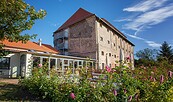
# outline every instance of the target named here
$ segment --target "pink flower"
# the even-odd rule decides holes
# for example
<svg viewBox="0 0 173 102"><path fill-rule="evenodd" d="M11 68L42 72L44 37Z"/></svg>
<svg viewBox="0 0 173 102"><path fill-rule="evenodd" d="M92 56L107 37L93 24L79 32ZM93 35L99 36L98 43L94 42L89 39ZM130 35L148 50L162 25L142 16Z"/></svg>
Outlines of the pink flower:
<svg viewBox="0 0 173 102"><path fill-rule="evenodd" d="M127 92L127 90L125 88L124 91L125 95Z"/></svg>
<svg viewBox="0 0 173 102"><path fill-rule="evenodd" d="M75 97L76 97L74 93L70 93L70 97L73 99L75 99Z"/></svg>
<svg viewBox="0 0 173 102"><path fill-rule="evenodd" d="M168 72L168 77L171 78L172 78L172 74L173 72L171 71Z"/></svg>
<svg viewBox="0 0 173 102"><path fill-rule="evenodd" d="M117 95L117 90L116 92L115 88L113 92L116 97Z"/></svg>
<svg viewBox="0 0 173 102"><path fill-rule="evenodd" d="M132 96L129 96L128 101L129 102L133 101L132 100Z"/></svg>
<svg viewBox="0 0 173 102"><path fill-rule="evenodd" d="M156 80L156 78L153 78L154 83Z"/></svg>
<svg viewBox="0 0 173 102"><path fill-rule="evenodd" d="M131 59L129 58L131 57L127 56L127 60Z"/></svg>
<svg viewBox="0 0 173 102"><path fill-rule="evenodd" d="M160 78L160 83L163 83L164 81L164 76L162 74Z"/></svg>
<svg viewBox="0 0 173 102"><path fill-rule="evenodd" d="M40 67L42 67L42 64L37 65Z"/></svg>
<svg viewBox="0 0 173 102"><path fill-rule="evenodd" d="M150 79L151 82L153 78L152 76L149 77Z"/></svg>
<svg viewBox="0 0 173 102"><path fill-rule="evenodd" d="M110 73L111 72L111 68L108 66L106 66L107 73L108 71Z"/></svg>

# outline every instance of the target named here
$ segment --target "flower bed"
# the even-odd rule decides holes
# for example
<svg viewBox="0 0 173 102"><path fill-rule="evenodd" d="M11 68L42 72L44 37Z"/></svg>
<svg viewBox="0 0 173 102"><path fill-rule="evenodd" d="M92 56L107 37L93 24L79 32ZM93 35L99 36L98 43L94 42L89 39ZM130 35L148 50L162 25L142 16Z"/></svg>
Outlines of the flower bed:
<svg viewBox="0 0 173 102"><path fill-rule="evenodd" d="M148 69L142 68L137 68L134 70L129 69L128 67L122 66L114 68L111 68L107 67L104 71L102 76L100 73L99 77L94 81L95 82L88 80L91 79L91 72L84 68L80 69L80 73L79 76L65 75L67 76L59 76L52 70L48 76L47 68L43 66L38 67L40 68L33 69L33 75L28 78L21 80L21 86L29 90L32 94L58 102L66 102L71 101L78 102L76 101L84 102L82 101L89 102L99 102L101 101L108 102L118 101L116 102L139 101L152 101L156 102L162 101L166 102L167 101L173 101L173 88L173 84L172 71L169 71L169 74L165 73L167 69L159 68L155 69L149 68ZM160 72L161 69L164 73ZM152 71L155 70L154 72ZM105 77L106 74L106 79Z"/></svg>

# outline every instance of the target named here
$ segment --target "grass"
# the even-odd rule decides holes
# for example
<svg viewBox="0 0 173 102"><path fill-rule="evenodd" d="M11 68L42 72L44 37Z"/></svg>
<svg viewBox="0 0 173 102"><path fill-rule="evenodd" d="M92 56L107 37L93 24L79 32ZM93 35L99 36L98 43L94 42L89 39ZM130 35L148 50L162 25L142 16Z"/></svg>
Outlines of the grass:
<svg viewBox="0 0 173 102"><path fill-rule="evenodd" d="M20 85L11 84L0 82L0 101L22 101L29 102L36 101L40 101L44 102L43 101L47 102L47 100L43 100L33 95L26 90L21 88Z"/></svg>

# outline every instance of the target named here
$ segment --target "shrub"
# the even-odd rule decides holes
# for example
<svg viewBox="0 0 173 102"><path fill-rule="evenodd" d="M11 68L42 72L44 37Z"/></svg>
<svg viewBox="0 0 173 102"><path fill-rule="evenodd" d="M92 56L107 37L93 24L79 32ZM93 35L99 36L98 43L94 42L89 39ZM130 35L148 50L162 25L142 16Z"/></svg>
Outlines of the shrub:
<svg viewBox="0 0 173 102"><path fill-rule="evenodd" d="M49 73L46 66L41 66L38 68L33 69L33 75L28 78L21 80L21 84L24 88L28 89L28 91L40 97L50 99L51 101L62 102L67 102L71 101L78 102L76 101L85 102L99 102L101 101L106 102L110 101L110 102L114 101L116 102L139 101L172 101L173 97L172 93L173 91L173 78L169 77L167 77L167 69L153 67L149 68L150 67L146 68L141 66L141 68L137 68L133 70L123 65L115 68L110 68L108 67L107 66L105 70L100 72L101 75L96 79L91 78L91 74L92 72L84 68L80 69L79 70L80 74L78 76L71 74L72 75L57 76L56 72L52 69ZM160 82L160 76L163 75L162 78L162 82ZM169 76L171 75L170 73Z"/></svg>

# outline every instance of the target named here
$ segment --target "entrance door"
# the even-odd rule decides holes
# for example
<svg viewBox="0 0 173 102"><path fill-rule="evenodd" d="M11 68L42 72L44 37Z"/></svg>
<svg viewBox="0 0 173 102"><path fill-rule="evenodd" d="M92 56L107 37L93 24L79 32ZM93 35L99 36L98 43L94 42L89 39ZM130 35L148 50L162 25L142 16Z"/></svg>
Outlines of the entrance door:
<svg viewBox="0 0 173 102"><path fill-rule="evenodd" d="M20 75L22 78L25 77L26 69L26 55L24 54L20 56Z"/></svg>

